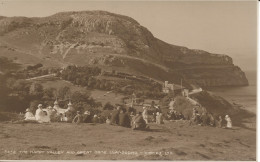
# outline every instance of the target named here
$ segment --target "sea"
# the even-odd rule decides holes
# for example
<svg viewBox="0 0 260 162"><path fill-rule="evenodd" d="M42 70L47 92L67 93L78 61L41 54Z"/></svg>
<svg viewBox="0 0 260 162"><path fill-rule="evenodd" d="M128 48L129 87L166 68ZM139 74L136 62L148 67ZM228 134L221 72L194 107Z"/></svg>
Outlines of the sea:
<svg viewBox="0 0 260 162"><path fill-rule="evenodd" d="M257 107L257 72L255 71L245 71L246 76L249 82L249 86L237 87L228 87L214 88L210 89L210 91L217 95L218 95L226 99L231 103L242 105L241 109L242 108L243 108L251 112L256 113Z"/></svg>

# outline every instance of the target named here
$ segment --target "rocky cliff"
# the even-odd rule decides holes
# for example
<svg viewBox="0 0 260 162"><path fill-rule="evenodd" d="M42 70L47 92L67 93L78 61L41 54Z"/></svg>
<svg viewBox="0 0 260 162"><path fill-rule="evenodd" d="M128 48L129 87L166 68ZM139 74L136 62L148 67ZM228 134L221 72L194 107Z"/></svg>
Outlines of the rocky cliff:
<svg viewBox="0 0 260 162"><path fill-rule="evenodd" d="M243 71L238 67L233 65L232 58L226 55L220 54L213 54L205 51L189 49L185 47L168 44L154 37L152 33L133 19L129 17L102 11L85 11L81 12L70 12L58 13L49 17L39 18L13 17L0 17L0 56L5 56L15 58L17 62L27 65L41 62L47 66L65 66L70 64L85 65L93 65L108 69L112 69L145 75L162 81L167 80L178 83L181 77L186 83L204 86L221 86L228 85L237 86L248 85L248 82Z"/></svg>

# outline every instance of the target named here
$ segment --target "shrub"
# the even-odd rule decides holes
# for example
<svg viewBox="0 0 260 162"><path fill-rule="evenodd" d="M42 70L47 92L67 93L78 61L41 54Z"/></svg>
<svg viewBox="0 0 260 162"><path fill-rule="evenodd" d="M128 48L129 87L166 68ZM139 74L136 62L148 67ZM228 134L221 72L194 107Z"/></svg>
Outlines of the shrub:
<svg viewBox="0 0 260 162"><path fill-rule="evenodd" d="M104 105L103 110L113 110L114 108L114 106L109 102L108 102Z"/></svg>

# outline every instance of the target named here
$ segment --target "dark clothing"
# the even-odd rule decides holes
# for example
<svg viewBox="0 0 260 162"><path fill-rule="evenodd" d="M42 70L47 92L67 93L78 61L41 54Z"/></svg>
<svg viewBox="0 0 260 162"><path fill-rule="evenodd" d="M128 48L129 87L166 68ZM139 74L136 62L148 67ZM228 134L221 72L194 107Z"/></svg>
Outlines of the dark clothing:
<svg viewBox="0 0 260 162"><path fill-rule="evenodd" d="M124 113L120 113L119 116L119 125L125 127L130 127L130 119L128 115L129 114Z"/></svg>
<svg viewBox="0 0 260 162"><path fill-rule="evenodd" d="M182 113L179 115L181 117L179 118L185 120L185 118L183 114Z"/></svg>
<svg viewBox="0 0 260 162"><path fill-rule="evenodd" d="M138 115L134 117L132 123L132 127L133 129L137 129L142 130L146 128L146 123L142 116L143 115Z"/></svg>
<svg viewBox="0 0 260 162"><path fill-rule="evenodd" d="M222 126L222 121L224 120L220 119L217 121L217 127L221 128Z"/></svg>
<svg viewBox="0 0 260 162"><path fill-rule="evenodd" d="M115 110L112 112L111 119L111 123L114 124L119 124L119 110Z"/></svg>
<svg viewBox="0 0 260 162"><path fill-rule="evenodd" d="M93 117L93 121L92 119L93 123L99 123L99 118L97 117Z"/></svg>
<svg viewBox="0 0 260 162"><path fill-rule="evenodd" d="M83 117L83 122L86 123L91 123L92 121L92 119L90 115L84 114Z"/></svg>
<svg viewBox="0 0 260 162"><path fill-rule="evenodd" d="M208 116L209 115L205 114L201 116L202 124L202 125L207 126L205 125L209 125L210 122L208 121L210 121Z"/></svg>

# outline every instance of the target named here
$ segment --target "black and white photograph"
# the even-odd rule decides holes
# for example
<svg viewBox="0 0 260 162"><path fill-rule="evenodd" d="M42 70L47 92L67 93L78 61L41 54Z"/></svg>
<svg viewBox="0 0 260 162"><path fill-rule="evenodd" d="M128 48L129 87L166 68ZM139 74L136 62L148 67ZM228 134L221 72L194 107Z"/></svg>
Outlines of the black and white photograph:
<svg viewBox="0 0 260 162"><path fill-rule="evenodd" d="M257 161L257 28L258 0L186 1L127 1L53 0L0 0L0 160L126 160L137 161L141 160L178 161Z"/></svg>

